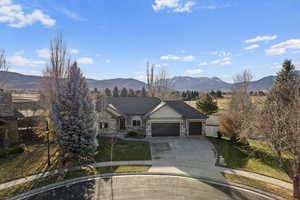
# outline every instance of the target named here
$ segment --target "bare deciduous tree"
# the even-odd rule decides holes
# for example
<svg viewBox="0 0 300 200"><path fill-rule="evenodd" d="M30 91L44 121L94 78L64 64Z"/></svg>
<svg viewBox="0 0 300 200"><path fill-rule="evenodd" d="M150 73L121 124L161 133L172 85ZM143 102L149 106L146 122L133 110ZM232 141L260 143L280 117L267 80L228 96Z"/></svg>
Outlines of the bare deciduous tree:
<svg viewBox="0 0 300 200"><path fill-rule="evenodd" d="M60 108L57 102L62 102L62 96L64 91L65 83L64 83L67 76L67 70L70 66L70 58L68 54L67 55L67 50L62 34L60 34L51 42L50 53L50 59L43 74L43 79L41 83L41 89L43 97L43 103L44 110L47 110L53 124L55 124L54 129L54 137L56 142L61 146L63 145L60 139L57 134L60 125L59 121L60 121L54 113L58 112ZM64 154L63 149L59 149L60 160L63 161ZM63 165L65 163L60 163Z"/></svg>
<svg viewBox="0 0 300 200"><path fill-rule="evenodd" d="M0 49L0 72L4 72L8 70L7 62L6 60L5 51ZM5 82L5 75L6 74L2 73L0 75L0 89L4 86Z"/></svg>
<svg viewBox="0 0 300 200"><path fill-rule="evenodd" d="M152 64L151 68L149 62L147 62L146 77L147 75L147 84L148 94L150 97L154 97L155 95L155 82L154 67Z"/></svg>
<svg viewBox="0 0 300 200"><path fill-rule="evenodd" d="M252 103L249 88L250 82L252 78L252 73L246 70L240 74L236 75L233 79L234 81L234 85L232 89L232 96L228 111L222 116L221 123L221 128L224 132L226 134L234 141L241 139L246 139L248 132L251 127L252 120L251 119L253 116L254 105Z"/></svg>
<svg viewBox="0 0 300 200"><path fill-rule="evenodd" d="M150 66L148 62L147 64L147 72L146 70L147 76L147 81L148 95L151 97L157 97L163 100L176 100L180 98L176 94L172 89L172 85L169 78L168 77L167 71L163 69L161 70L156 74L155 75L154 66L153 64L150 68Z"/></svg>

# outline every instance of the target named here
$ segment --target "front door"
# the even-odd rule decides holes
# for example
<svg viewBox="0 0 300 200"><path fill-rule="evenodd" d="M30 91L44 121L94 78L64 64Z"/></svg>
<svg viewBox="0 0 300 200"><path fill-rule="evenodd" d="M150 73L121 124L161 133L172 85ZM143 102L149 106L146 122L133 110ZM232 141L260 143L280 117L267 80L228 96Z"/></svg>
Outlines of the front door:
<svg viewBox="0 0 300 200"><path fill-rule="evenodd" d="M125 118L120 118L119 122L120 126L120 130L125 130L126 129L125 122Z"/></svg>

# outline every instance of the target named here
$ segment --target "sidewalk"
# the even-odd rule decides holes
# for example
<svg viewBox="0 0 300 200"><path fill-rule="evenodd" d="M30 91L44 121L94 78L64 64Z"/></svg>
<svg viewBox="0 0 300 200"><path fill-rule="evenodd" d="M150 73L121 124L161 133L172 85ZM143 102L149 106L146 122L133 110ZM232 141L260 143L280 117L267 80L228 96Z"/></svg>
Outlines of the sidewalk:
<svg viewBox="0 0 300 200"><path fill-rule="evenodd" d="M251 172L244 171L240 170L231 169L227 168L217 167L220 171L221 172L230 174L237 175L241 176L258 180L275 185L286 188L286 189L293 190L293 186L292 184L281 180L266 176L258 174Z"/></svg>

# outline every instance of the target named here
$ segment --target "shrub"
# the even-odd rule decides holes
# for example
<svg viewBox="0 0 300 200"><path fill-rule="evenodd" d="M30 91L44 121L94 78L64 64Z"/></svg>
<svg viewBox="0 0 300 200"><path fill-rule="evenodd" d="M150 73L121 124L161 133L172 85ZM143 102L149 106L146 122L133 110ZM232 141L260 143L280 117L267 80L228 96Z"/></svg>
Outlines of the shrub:
<svg viewBox="0 0 300 200"><path fill-rule="evenodd" d="M27 148L25 144L20 144L20 145L13 147L8 150L8 154L16 154L25 152Z"/></svg>
<svg viewBox="0 0 300 200"><path fill-rule="evenodd" d="M219 130L217 133L217 138L220 139L221 139L223 135Z"/></svg>
<svg viewBox="0 0 300 200"><path fill-rule="evenodd" d="M7 151L5 150L0 150L0 158L4 158L7 157Z"/></svg>
<svg viewBox="0 0 300 200"><path fill-rule="evenodd" d="M138 135L138 133L133 131L131 131L126 134L130 137L137 137Z"/></svg>
<svg viewBox="0 0 300 200"><path fill-rule="evenodd" d="M223 134L224 132L224 135L230 138L232 142L238 142L240 138L241 122L239 113L235 112L229 112L231 113L226 113L222 115L220 123L220 129Z"/></svg>

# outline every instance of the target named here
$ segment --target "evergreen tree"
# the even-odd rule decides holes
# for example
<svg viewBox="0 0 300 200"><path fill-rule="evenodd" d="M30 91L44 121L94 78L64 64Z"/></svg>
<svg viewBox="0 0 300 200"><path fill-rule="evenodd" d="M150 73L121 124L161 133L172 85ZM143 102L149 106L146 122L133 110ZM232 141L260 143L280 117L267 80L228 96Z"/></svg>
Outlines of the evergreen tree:
<svg viewBox="0 0 300 200"><path fill-rule="evenodd" d="M120 95L122 97L127 97L128 96L128 92L127 88L122 88Z"/></svg>
<svg viewBox="0 0 300 200"><path fill-rule="evenodd" d="M106 88L105 91L104 91L106 96L112 96L112 93L110 89L108 88Z"/></svg>
<svg viewBox="0 0 300 200"><path fill-rule="evenodd" d="M201 110L203 112L208 115L210 115L217 112L218 110L217 102L213 100L213 98L208 94L206 94L206 95L196 102L197 108Z"/></svg>
<svg viewBox="0 0 300 200"><path fill-rule="evenodd" d="M136 96L134 90L133 89L129 89L129 91L128 96L131 97L135 97Z"/></svg>
<svg viewBox="0 0 300 200"><path fill-rule="evenodd" d="M119 90L117 86L116 85L113 89L112 95L114 96L112 97L119 97Z"/></svg>
<svg viewBox="0 0 300 200"><path fill-rule="evenodd" d="M141 91L141 97L146 97L147 96L147 92L144 86Z"/></svg>
<svg viewBox="0 0 300 200"><path fill-rule="evenodd" d="M62 95L59 102L57 102L56 108L54 113L57 126L58 137L60 137L60 147L63 149L64 165L68 163L81 164L89 163L94 161L94 155L98 145L96 138L96 123L95 107L92 101L85 79L82 74L76 63L74 63L68 70L67 80L66 80Z"/></svg>
<svg viewBox="0 0 300 200"><path fill-rule="evenodd" d="M291 60L285 60L282 66L282 70L281 71L277 73L277 77L274 85L271 91L272 92L277 92L279 97L287 104L289 104L295 96L296 89L295 88L299 82L299 76L296 70L295 71L295 66L292 62Z"/></svg>
<svg viewBox="0 0 300 200"><path fill-rule="evenodd" d="M281 71L277 73L277 76L275 84L280 85L284 84L291 81L297 81L299 79L297 71L295 70L295 66L292 62L291 60L285 60L282 66L282 70Z"/></svg>
<svg viewBox="0 0 300 200"><path fill-rule="evenodd" d="M223 95L221 91L219 89L216 93L217 98L223 98Z"/></svg>

